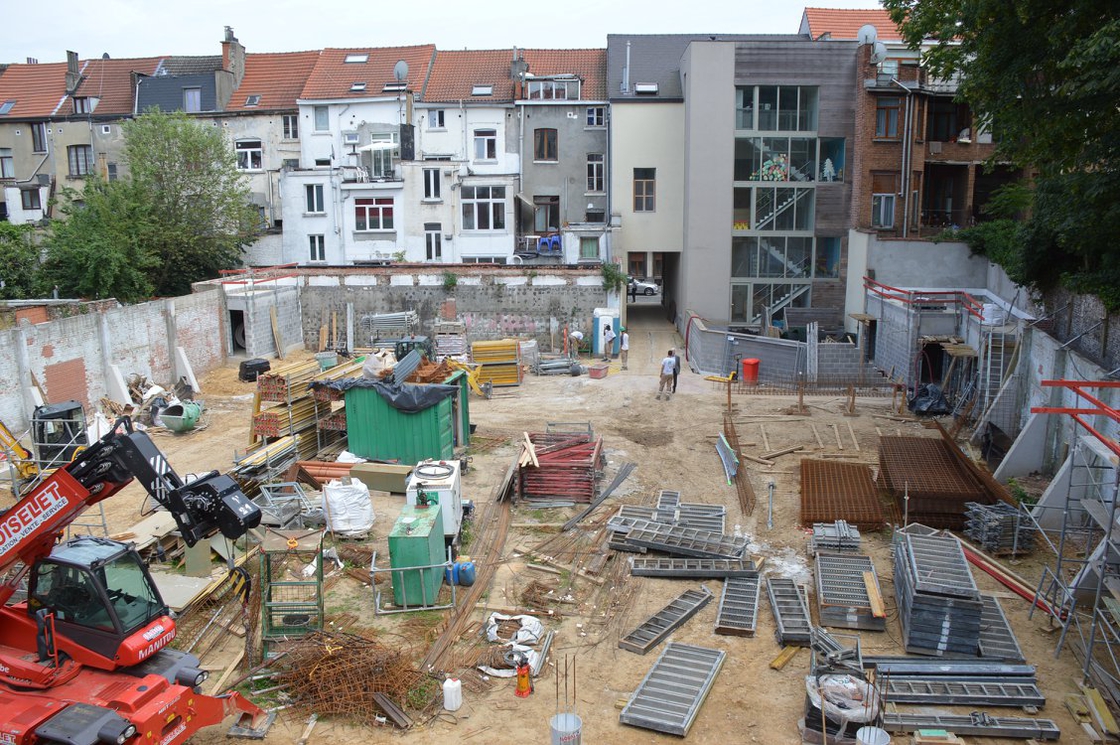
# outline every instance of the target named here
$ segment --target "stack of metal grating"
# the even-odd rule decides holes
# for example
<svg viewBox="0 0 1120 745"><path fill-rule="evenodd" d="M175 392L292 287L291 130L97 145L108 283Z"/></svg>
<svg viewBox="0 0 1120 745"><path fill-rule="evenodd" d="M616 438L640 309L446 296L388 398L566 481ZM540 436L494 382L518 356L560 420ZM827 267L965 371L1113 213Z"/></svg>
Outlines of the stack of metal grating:
<svg viewBox="0 0 1120 745"><path fill-rule="evenodd" d="M886 614L883 609L880 587L871 557L865 555L817 553L816 560L817 595L820 625L825 626L854 629L881 631L886 629Z"/></svg>
<svg viewBox="0 0 1120 745"><path fill-rule="evenodd" d="M861 537L858 529L843 520L837 520L832 523L814 523L812 527L812 534L810 544L810 553L815 554L821 551L836 552L859 552Z"/></svg>
<svg viewBox="0 0 1120 745"><path fill-rule="evenodd" d="M724 534L725 510L724 506L680 502L680 493L666 490L660 493L657 507L622 505L616 514L609 519L607 527L611 534L609 547L615 550L643 553L651 550L682 557L739 559L743 556L748 540L743 536Z"/></svg>
<svg viewBox="0 0 1120 745"><path fill-rule="evenodd" d="M999 503L988 505L971 502L966 504L966 517L965 532L966 536L979 544L988 552L994 555L1018 555L1030 553L1034 548L1036 537L1036 529L1033 520L1019 508L1005 503Z"/></svg>
<svg viewBox="0 0 1120 745"><path fill-rule="evenodd" d="M978 651L983 605L960 543L950 536L898 533L894 545L894 579L905 648L908 653L940 656L950 654L976 655Z"/></svg>

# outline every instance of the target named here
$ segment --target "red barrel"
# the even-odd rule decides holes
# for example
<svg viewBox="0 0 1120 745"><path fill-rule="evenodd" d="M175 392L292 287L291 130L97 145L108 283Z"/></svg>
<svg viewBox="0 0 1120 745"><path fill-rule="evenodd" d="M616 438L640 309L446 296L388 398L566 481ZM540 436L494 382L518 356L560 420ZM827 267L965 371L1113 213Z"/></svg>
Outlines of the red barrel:
<svg viewBox="0 0 1120 745"><path fill-rule="evenodd" d="M743 382L751 384L757 384L759 372L760 360L755 358L742 359L742 378Z"/></svg>

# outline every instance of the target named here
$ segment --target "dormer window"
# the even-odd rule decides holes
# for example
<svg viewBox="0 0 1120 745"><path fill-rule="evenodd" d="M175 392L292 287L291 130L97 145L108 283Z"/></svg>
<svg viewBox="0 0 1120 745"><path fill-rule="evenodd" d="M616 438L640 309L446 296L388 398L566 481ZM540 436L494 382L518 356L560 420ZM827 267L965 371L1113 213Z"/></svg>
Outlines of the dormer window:
<svg viewBox="0 0 1120 745"><path fill-rule="evenodd" d="M656 83L637 83L634 88L636 94L641 95L656 95L659 91L659 85Z"/></svg>
<svg viewBox="0 0 1120 745"><path fill-rule="evenodd" d="M526 93L528 100L578 100L580 95L580 80L573 78L567 79L528 80Z"/></svg>
<svg viewBox="0 0 1120 745"><path fill-rule="evenodd" d="M255 94L251 95L248 95L245 102L245 107L254 107L259 105L261 98L260 94Z"/></svg>
<svg viewBox="0 0 1120 745"><path fill-rule="evenodd" d="M343 61L348 64L355 64L368 62L369 55L365 53L356 53L352 54L348 54Z"/></svg>
<svg viewBox="0 0 1120 745"><path fill-rule="evenodd" d="M472 88L471 96L489 96L493 95L493 85L476 84Z"/></svg>
<svg viewBox="0 0 1120 745"><path fill-rule="evenodd" d="M350 88L350 92L364 92L367 86L366 82L353 82Z"/></svg>
<svg viewBox="0 0 1120 745"><path fill-rule="evenodd" d="M93 112L96 107L98 99L90 97L73 97L74 114L88 114Z"/></svg>

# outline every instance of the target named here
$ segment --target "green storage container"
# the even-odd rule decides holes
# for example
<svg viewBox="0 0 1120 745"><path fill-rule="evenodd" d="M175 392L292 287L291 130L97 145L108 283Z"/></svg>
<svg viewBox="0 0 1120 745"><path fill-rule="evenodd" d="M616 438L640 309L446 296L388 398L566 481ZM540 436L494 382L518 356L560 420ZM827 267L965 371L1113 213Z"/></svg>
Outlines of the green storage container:
<svg viewBox="0 0 1120 745"><path fill-rule="evenodd" d="M348 445L348 449L358 456L373 460L396 461L405 464L415 464L424 459L449 460L453 458L455 424L452 398L446 398L428 409L414 413L406 413L393 408L372 388L355 387L345 392Z"/></svg>
<svg viewBox="0 0 1120 745"><path fill-rule="evenodd" d="M441 506L419 507L405 504L388 538L390 567L394 569L405 569L438 565L430 569L414 569L410 571L391 572L394 601L397 606L415 607L435 605L444 576L443 565L446 560Z"/></svg>

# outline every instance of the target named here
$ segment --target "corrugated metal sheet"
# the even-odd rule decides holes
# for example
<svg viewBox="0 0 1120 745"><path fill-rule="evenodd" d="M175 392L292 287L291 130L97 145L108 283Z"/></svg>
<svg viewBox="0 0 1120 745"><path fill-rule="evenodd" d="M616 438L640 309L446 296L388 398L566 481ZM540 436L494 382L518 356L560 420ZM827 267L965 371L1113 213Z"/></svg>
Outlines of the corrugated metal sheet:
<svg viewBox="0 0 1120 745"><path fill-rule="evenodd" d="M405 413L393 408L373 389L355 388L346 392L347 432L350 451L362 457L383 460L398 460L402 463L413 464L428 458L440 460L453 458L453 407L451 398L445 398L429 409L416 413Z"/></svg>

